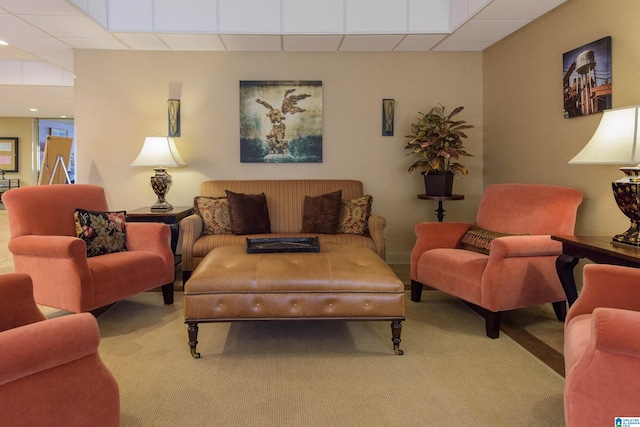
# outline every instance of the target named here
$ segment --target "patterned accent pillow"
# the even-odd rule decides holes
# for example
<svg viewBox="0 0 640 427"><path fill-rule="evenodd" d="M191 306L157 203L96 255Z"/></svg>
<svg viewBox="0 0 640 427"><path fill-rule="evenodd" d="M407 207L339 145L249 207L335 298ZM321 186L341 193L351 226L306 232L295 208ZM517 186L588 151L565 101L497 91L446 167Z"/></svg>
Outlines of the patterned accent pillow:
<svg viewBox="0 0 640 427"><path fill-rule="evenodd" d="M305 196L303 207L303 212L302 233L336 234L340 209L342 190L317 196Z"/></svg>
<svg viewBox="0 0 640 427"><path fill-rule="evenodd" d="M518 234L511 234L492 231L484 229L474 224L465 234L461 240L461 248L489 255L490 253L490 245L495 238L506 236L512 236Z"/></svg>
<svg viewBox="0 0 640 427"><path fill-rule="evenodd" d="M227 197L214 197L196 196L194 199L194 213L198 214L203 219L203 235L232 234L231 213L229 201Z"/></svg>
<svg viewBox="0 0 640 427"><path fill-rule="evenodd" d="M343 200L342 199L337 231L338 234L352 234L369 236L368 221L371 212L372 196L366 195L359 198L348 200Z"/></svg>
<svg viewBox="0 0 640 427"><path fill-rule="evenodd" d="M126 244L126 211L106 212L89 211L81 209L76 209L74 215L76 230L76 236L85 241L87 250L87 256L90 257L102 255L115 252L127 251Z"/></svg>

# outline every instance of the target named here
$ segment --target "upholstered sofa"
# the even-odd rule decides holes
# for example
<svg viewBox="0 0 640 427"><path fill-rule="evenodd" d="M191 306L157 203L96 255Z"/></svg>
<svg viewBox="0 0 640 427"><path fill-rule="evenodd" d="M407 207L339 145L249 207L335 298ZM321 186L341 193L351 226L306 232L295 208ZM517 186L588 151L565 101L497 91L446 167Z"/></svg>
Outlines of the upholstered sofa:
<svg viewBox="0 0 640 427"><path fill-rule="evenodd" d="M96 319L89 313L74 314L57 317L47 320L35 303L32 282L28 275L20 273L0 274L0 425L13 427L26 426L118 426L120 422L120 403L118 386L115 379L101 360L98 351L100 336Z"/></svg>
<svg viewBox="0 0 640 427"><path fill-rule="evenodd" d="M604 264L589 264L584 267L582 292L568 312L565 324L564 335L565 381L564 400L566 427L619 425L613 421L618 417L637 417L640 413L640 269Z"/></svg>
<svg viewBox="0 0 640 427"><path fill-rule="evenodd" d="M369 197L368 209L361 205L351 210L344 208L356 206L352 202L362 201L365 197L362 182L354 180L320 180L223 180L205 181L201 183L200 195L194 198L195 213L181 220L183 282L187 281L192 272L208 253L216 247L230 245L246 245L246 238L277 237L319 237L320 243L326 242L358 245L369 248L385 259L385 244L383 232L387 221L381 216L370 213L371 197ZM215 213L211 219L211 211L203 212L202 205L208 201L223 200L228 197L227 191L239 194L254 195L265 193L271 232L254 234L234 234L233 230L207 225L212 219L218 225L228 219L229 210ZM332 193L341 190L342 206L340 224L335 234L325 233L303 233L303 216L305 212L305 197L315 197ZM353 228L345 225L345 220L351 225L363 232L353 232ZM366 222L363 227L358 227L358 218Z"/></svg>

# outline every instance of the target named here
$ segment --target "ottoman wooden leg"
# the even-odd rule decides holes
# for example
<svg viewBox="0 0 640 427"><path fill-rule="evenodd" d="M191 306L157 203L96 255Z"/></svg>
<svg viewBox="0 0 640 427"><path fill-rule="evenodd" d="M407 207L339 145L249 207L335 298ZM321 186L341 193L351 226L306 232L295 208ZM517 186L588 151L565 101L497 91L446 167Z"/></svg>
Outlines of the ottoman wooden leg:
<svg viewBox="0 0 640 427"><path fill-rule="evenodd" d="M198 329L198 322L188 322L188 330L189 344L191 355L195 358L200 358L200 353L196 352Z"/></svg>
<svg viewBox="0 0 640 427"><path fill-rule="evenodd" d="M401 337L401 330L402 326L401 324L401 320L394 320L391 324L392 335L392 339L394 350L397 355L404 355L403 351L399 347L401 340L400 335Z"/></svg>

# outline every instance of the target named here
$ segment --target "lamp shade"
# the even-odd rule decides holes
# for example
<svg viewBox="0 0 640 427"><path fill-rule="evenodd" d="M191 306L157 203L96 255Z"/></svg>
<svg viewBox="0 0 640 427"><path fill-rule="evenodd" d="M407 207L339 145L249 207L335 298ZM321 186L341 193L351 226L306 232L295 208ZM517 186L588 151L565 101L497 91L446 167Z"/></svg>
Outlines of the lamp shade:
<svg viewBox="0 0 640 427"><path fill-rule="evenodd" d="M640 164L640 154L637 149L639 137L638 115L640 106L636 106L626 107L617 109L605 110L599 125L591 139L586 145L574 158L569 161L570 164Z"/></svg>
<svg viewBox="0 0 640 427"><path fill-rule="evenodd" d="M146 137L143 147L135 160L131 164L131 166L171 167L177 167L186 166L186 163L181 156L177 149L173 138L160 136L154 137Z"/></svg>

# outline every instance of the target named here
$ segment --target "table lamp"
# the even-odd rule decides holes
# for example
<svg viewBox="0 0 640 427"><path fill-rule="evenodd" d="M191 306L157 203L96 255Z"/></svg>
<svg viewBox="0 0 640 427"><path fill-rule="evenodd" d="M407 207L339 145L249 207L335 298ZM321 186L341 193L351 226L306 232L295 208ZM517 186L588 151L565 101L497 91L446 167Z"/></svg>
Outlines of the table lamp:
<svg viewBox="0 0 640 427"><path fill-rule="evenodd" d="M150 166L154 168L155 174L150 179L151 185L157 197L157 202L151 208L151 210L160 211L172 210L173 206L165 200L165 196L169 189L172 183L172 177L167 172L166 167L179 167L186 166L185 162L182 158L177 149L173 138L162 136L146 137L143 147L137 157L131 164L131 166Z"/></svg>
<svg viewBox="0 0 640 427"><path fill-rule="evenodd" d="M593 136L587 144L574 158L570 160L568 164L636 164L640 163L640 153L637 148L639 128L638 124L640 104L635 106L605 110L601 119L600 123ZM640 174L640 165L639 166L619 168L625 173L624 177L611 183L615 199L620 209L630 220L630 228L626 231L613 237L613 242L640 247L638 224L640 217L640 200L639 196Z"/></svg>

